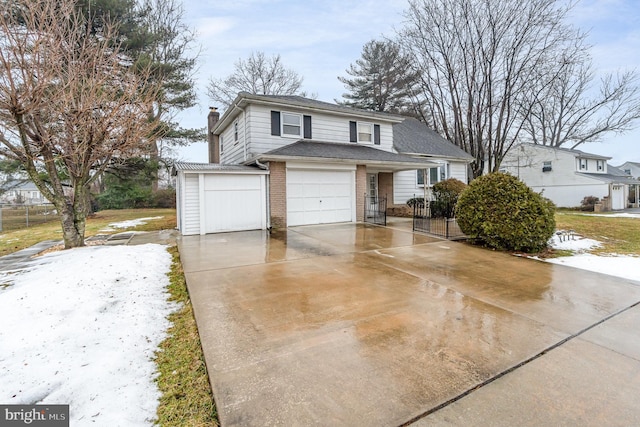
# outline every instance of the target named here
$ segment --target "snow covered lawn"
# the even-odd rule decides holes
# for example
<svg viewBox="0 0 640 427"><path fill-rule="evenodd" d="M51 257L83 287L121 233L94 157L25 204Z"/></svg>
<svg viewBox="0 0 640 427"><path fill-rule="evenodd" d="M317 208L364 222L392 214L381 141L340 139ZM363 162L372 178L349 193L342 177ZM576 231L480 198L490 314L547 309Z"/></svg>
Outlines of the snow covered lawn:
<svg viewBox="0 0 640 427"><path fill-rule="evenodd" d="M172 259L165 246L155 244L136 246L94 246L50 253L34 260L25 270L14 272L0 272L0 320L0 402L7 404L31 404L35 403L70 404L71 425L127 426L150 425L154 420L160 394L154 381L156 369L153 359L159 343L165 338L169 323L166 317L178 306L167 301L168 273Z"/></svg>
<svg viewBox="0 0 640 427"><path fill-rule="evenodd" d="M601 256L588 253L589 250L601 246L601 242L576 235L572 238L561 240L558 235L554 235L549 243L555 249L574 251L574 255L555 258L544 259L546 262L555 263L624 278L634 280L640 281L640 257L627 255L609 254Z"/></svg>
<svg viewBox="0 0 640 427"><path fill-rule="evenodd" d="M151 217L139 218L131 220L127 220L118 222L110 223L108 227L100 230L101 231L115 231L115 229L124 229L146 224L149 221L153 220L162 219L162 216L155 217Z"/></svg>

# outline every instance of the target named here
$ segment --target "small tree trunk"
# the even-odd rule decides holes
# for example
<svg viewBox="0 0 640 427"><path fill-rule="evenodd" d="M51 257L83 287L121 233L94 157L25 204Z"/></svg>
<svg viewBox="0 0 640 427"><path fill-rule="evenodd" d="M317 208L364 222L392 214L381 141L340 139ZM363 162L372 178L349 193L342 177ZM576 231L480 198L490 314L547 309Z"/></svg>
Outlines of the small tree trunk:
<svg viewBox="0 0 640 427"><path fill-rule="evenodd" d="M90 209L88 197L88 190L80 185L76 185L72 201L66 200L63 205L59 208L65 249L67 249L84 246L85 229L86 225L86 219Z"/></svg>

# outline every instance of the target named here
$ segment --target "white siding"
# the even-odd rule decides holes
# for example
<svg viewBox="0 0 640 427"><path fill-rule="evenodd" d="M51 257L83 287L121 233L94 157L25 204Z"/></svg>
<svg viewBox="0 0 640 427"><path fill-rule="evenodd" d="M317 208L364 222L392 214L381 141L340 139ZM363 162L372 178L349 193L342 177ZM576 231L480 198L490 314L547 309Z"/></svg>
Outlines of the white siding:
<svg viewBox="0 0 640 427"><path fill-rule="evenodd" d="M393 183L394 185L394 198L393 203L399 205L405 204L408 199L415 197L424 197L424 188L417 185L417 170L411 170L409 171L403 171L394 173ZM448 172L447 178L455 178L467 184L467 163L461 162L450 161L447 168Z"/></svg>
<svg viewBox="0 0 640 427"><path fill-rule="evenodd" d="M183 235L191 235L200 233L200 202L199 179L198 174L186 173L184 175L184 185L183 189L184 199L184 211L182 217L183 218L181 231Z"/></svg>
<svg viewBox="0 0 640 427"><path fill-rule="evenodd" d="M248 105L245 110L247 117L247 124L248 158L288 145L302 139L301 137L271 136L271 111L288 112L312 116L312 140L339 143L349 143L349 120L355 120L344 116L340 116L314 111L309 111L302 109L273 107L258 105ZM365 144L369 146L387 151L392 151L392 127L391 123L378 122L374 120L361 120L371 123L380 125L380 145ZM243 160L242 154L235 151L227 155L226 147L222 163L237 163ZM227 136L233 124L224 130L225 147L227 144ZM239 120L243 119L241 114Z"/></svg>
<svg viewBox="0 0 640 427"><path fill-rule="evenodd" d="M542 192L543 196L553 201L559 207L576 207L581 205L581 202L585 196L594 196L601 199L609 194L609 185L605 183L599 184L580 184L566 185L544 186L529 186L536 192ZM594 179L590 182L596 182Z"/></svg>
<svg viewBox="0 0 640 427"><path fill-rule="evenodd" d="M245 130L245 121L248 128L249 126L249 114L247 114L247 119L245 120L246 112L240 114L221 134L223 138L224 150L221 156L221 163L226 164L241 164L245 159L245 136L249 134ZM236 142L235 138L234 123L238 122L238 138Z"/></svg>

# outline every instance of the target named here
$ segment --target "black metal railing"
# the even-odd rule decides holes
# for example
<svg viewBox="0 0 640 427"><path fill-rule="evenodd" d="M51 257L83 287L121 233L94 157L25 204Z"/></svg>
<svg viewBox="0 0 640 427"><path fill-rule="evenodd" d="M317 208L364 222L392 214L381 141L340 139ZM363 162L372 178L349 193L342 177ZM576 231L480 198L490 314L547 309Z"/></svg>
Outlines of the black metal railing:
<svg viewBox="0 0 640 427"><path fill-rule="evenodd" d="M376 224L386 226L386 213L387 199L385 195L385 197L371 196L365 195L364 217L364 221L367 222Z"/></svg>
<svg viewBox="0 0 640 427"><path fill-rule="evenodd" d="M451 240L462 239L467 238L458 225L455 218L449 218L441 216L437 213L441 209L432 209L431 205L435 202L427 200L426 204L422 198L418 199L414 198L413 207L413 230L431 234Z"/></svg>

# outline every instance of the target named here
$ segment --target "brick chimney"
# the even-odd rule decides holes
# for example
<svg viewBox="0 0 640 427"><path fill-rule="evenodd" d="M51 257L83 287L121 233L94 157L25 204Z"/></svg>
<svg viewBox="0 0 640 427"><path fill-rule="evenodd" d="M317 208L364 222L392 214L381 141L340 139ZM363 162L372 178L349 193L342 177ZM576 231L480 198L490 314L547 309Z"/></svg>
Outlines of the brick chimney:
<svg viewBox="0 0 640 427"><path fill-rule="evenodd" d="M208 145L209 163L220 163L219 136L212 134L213 129L218 121L220 117L220 113L218 112L216 107L210 107L210 110L208 116L207 139Z"/></svg>

